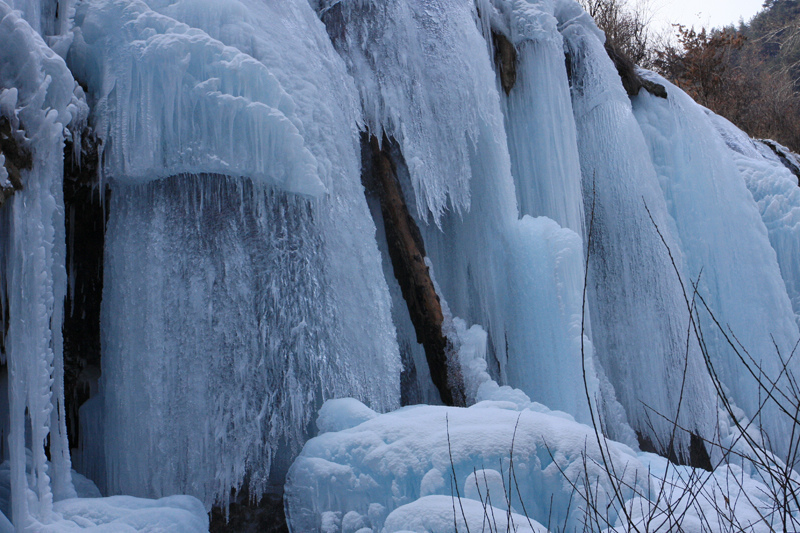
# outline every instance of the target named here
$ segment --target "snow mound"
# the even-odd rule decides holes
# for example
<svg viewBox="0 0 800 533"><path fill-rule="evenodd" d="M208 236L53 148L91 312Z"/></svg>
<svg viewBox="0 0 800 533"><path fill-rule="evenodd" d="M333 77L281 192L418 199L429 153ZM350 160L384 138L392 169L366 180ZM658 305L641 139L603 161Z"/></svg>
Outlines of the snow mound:
<svg viewBox="0 0 800 533"><path fill-rule="evenodd" d="M202 503L192 496L176 495L155 500L125 496L115 496L103 498L94 483L73 470L71 476L78 497L69 498L56 502L53 506L53 513L45 520L31 520L27 526L27 530L39 533L59 533L73 531L83 531L87 533L124 533L147 532L196 533L208 531L208 517ZM10 533L16 530L6 517L10 515L11 505L11 470L9 461L4 461L0 466L0 533ZM29 476L33 469L33 455L26 449L26 468ZM29 499L34 494L29 490Z"/></svg>
<svg viewBox="0 0 800 533"><path fill-rule="evenodd" d="M293 531L351 531L343 525L348 515L374 531L453 531L453 497L461 522L459 495L468 524L480 526L484 511L482 501L487 502L487 489L495 517L506 514L508 505L513 513L530 516L534 531L542 529L533 519L546 522L552 505L554 521L576 527L581 521L581 507L576 500L569 506L572 490L567 478L580 486L585 466L602 503L611 490L607 478L599 464L601 460L595 433L589 426L579 424L557 414L526 409L519 412L512 402L481 402L470 408L453 408L434 406L413 406L375 417L349 429L325 433L309 441L289 471L285 488L286 511ZM607 456L630 487L646 490L647 473L631 448L617 443L609 443ZM341 407L345 418L353 409L353 400L326 404L326 418ZM513 516L514 523L522 528L530 527L524 517ZM501 489L504 485L512 488L510 495ZM509 468L513 453L513 473Z"/></svg>
<svg viewBox="0 0 800 533"><path fill-rule="evenodd" d="M449 533L458 531L473 530L512 531L519 533L540 533L547 529L534 520L530 520L524 516L514 513L509 516L501 509L484 508L480 501L465 498L460 502L456 502L456 519L453 515L454 500L449 496L436 495L424 497L398 508L388 516L383 529L384 533L396 533L407 531L437 533Z"/></svg>
<svg viewBox="0 0 800 533"><path fill-rule="evenodd" d="M57 502L54 507L56 512L63 516L63 520L54 524L42 525L40 531L44 533L59 533L69 531L84 531L88 533L124 533L145 532L196 533L208 531L208 517L202 502L193 497L180 495L153 500L125 496L113 496L105 498L75 498Z"/></svg>

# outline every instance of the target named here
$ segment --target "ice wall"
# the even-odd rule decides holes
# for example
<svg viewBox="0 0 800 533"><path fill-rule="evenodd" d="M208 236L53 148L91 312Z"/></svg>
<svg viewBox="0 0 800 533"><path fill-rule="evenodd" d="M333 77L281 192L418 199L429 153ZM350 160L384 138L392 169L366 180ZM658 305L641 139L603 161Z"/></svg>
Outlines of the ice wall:
<svg viewBox="0 0 800 533"><path fill-rule="evenodd" d="M501 101L480 20L473 1L453 0L442 2L340 2L321 5L321 16L360 90L366 125L371 134L385 133L399 142L394 161L409 204L418 206L415 213L441 293L455 317L483 327L489 333L488 368L493 375L524 390L533 399L588 419L582 376L580 308L583 273L580 236L547 219L518 219L517 186L536 191L535 172L521 171L519 176L513 175ZM580 196L557 199L558 191L577 189L579 173L567 175L570 167L576 170L574 127L567 126L542 132L541 138L558 135L554 145L564 148L564 160L553 164L546 173L552 190L550 200L536 198L543 211L581 231ZM544 76L545 65L529 75L519 106L541 91L569 109L565 71L553 94L546 85L559 75ZM520 168L546 152L524 136L534 129L524 121L537 119L529 114L522 117L516 146ZM595 397L599 386L593 370L591 344L585 339L589 387ZM533 7L514 16L541 16L554 32L555 22ZM490 17L488 4L480 16ZM549 37L560 43L557 32ZM440 150L447 156L436 159Z"/></svg>
<svg viewBox="0 0 800 533"><path fill-rule="evenodd" d="M112 187L107 235L102 327L105 449L88 452L86 467L99 473L104 460L108 491L159 497L178 492L199 496L206 505L227 504L231 491L249 482L250 496L257 498L269 484L280 484L289 459L305 438L314 409L326 398L353 394L380 411L399 406L399 354L374 234L359 178L356 92L318 19L306 2L151 2L156 12L143 2L99 1L81 3L70 64L86 78L106 152L104 172Z"/></svg>
<svg viewBox="0 0 800 533"><path fill-rule="evenodd" d="M799 325L800 323L800 265L797 260L800 256L800 192L795 175L786 167L770 147L759 141L754 141L724 118L707 111L710 119L724 140L737 167L755 201L768 232L770 242L775 252L780 270Z"/></svg>
<svg viewBox="0 0 800 533"><path fill-rule="evenodd" d="M683 426L704 436L713 436L716 403L696 341L690 333L689 304L674 270L667 247L661 240L653 223L665 238L679 271L683 275L683 258L646 144L616 70L603 47L603 35L576 2L565 0L556 4L556 17L565 40L570 66L573 107L577 127L587 232L591 225L588 298L597 355L635 430L663 449L668 448L671 425L660 416L677 417Z"/></svg>
<svg viewBox="0 0 800 533"><path fill-rule="evenodd" d="M572 107L568 79L564 59L564 42L558 31L552 2L539 1L535 2L509 2L507 18L511 39L516 46L518 57L516 83L504 101L504 113L517 199L521 215L545 216L584 237L584 223L583 200L581 193L581 173L575 123L572 119Z"/></svg>
<svg viewBox="0 0 800 533"><path fill-rule="evenodd" d="M75 83L63 60L47 46L37 32L6 3L0 1L0 113L10 124L16 142L31 152L31 167L20 172L24 187L8 200L0 213L0 289L8 300L0 305L9 324L4 336L5 360L9 367L9 416L8 441L11 466L12 519L19 531L32 519L47 521L51 518L53 501L75 495L70 478L70 462L64 414L62 341L61 330L64 296L66 292L64 214L61 184L63 144L67 126L85 118L85 105L75 95ZM26 444L34 454L30 489L25 470ZM52 464L48 467L45 448L48 444ZM31 429L26 443L26 427Z"/></svg>
<svg viewBox="0 0 800 533"><path fill-rule="evenodd" d="M667 87L668 99L657 98L644 91L634 99L634 111L647 141L649 149L685 259L687 276L698 285L698 291L724 330L720 331L705 310L700 310L703 338L716 372L729 389L728 394L750 417L756 413L766 392L746 370L724 336L734 338L752 355L769 380L777 380L782 371L781 357L788 358L800 336L776 257L758 209L739 172L735 161L704 110L682 91L662 78L647 74ZM767 405L768 415L763 417L763 426L781 451L790 438L792 427L779 415L776 405ZM785 270L796 268L796 258ZM790 368L798 369L797 363L792 363Z"/></svg>

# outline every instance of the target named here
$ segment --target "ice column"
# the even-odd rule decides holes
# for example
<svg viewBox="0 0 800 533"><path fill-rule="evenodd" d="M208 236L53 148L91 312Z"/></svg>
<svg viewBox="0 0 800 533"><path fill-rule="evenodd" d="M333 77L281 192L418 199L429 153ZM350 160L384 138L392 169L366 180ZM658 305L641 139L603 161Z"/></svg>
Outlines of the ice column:
<svg viewBox="0 0 800 533"><path fill-rule="evenodd" d="M553 15L552 1L531 2L514 2L509 18L511 37L517 49L518 59L516 84L505 99L505 116L512 167L520 213L535 216L546 216L583 237L584 218L579 155L567 74L564 61L563 39L557 30L557 22Z"/></svg>
<svg viewBox="0 0 800 533"><path fill-rule="evenodd" d="M14 194L0 210L0 289L8 299L2 310L8 319L8 332L4 339L5 354L9 368L9 402L10 414L9 443L13 500L12 519L19 531L32 518L45 521L50 520L53 500L75 495L70 478L70 462L64 415L62 343L61 329L66 290L64 216L62 185L63 167L63 140L67 125L85 115L85 107L74 96L75 83L63 60L46 45L36 31L4 2L0 2L0 112L14 132L24 127L24 133L14 134L16 142L30 152L30 166L21 172L23 189ZM26 473L26 446L30 446L33 460L30 485ZM49 437L50 469L44 452ZM26 442L26 428L30 426L30 442Z"/></svg>

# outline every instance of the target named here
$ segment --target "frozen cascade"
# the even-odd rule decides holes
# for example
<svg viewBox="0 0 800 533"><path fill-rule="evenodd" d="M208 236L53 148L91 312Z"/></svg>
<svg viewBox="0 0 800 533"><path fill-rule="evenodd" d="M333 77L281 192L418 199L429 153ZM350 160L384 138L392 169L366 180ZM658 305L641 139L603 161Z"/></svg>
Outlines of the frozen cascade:
<svg viewBox="0 0 800 533"><path fill-rule="evenodd" d="M750 192L755 200L763 221L766 226L772 247L775 251L780 269L799 326L800 324L800 245L800 188L795 175L785 167L773 150L761 142L754 141L724 118L707 111L711 120L723 138Z"/></svg>
<svg viewBox="0 0 800 533"><path fill-rule="evenodd" d="M587 226L594 220L591 234L588 299L597 356L612 383L634 429L660 447L666 447L671 425L655 413L670 417L678 413L681 425L708 437L714 434L716 403L696 341L690 339L688 306L666 249L648 216L645 204L672 251L679 269L683 268L682 257L646 144L616 70L603 47L603 36L589 16L572 0L557 2L556 16L567 46L571 69L572 95L579 142ZM688 439L678 448L687 449ZM678 407L682 391L684 402ZM681 384L685 370L685 388Z"/></svg>
<svg viewBox="0 0 800 533"><path fill-rule="evenodd" d="M646 139L686 261L687 274L693 282L699 281L698 291L728 335L732 334L756 360L769 379L776 380L783 369L776 347L784 359L788 357L800 337L778 264L757 207L725 145L703 109L678 88L654 74L646 74L667 87L669 99L656 98L645 91L633 100L634 110ZM707 313L700 311L704 340L717 373L729 389L730 398L751 417L757 412L764 391L742 366L739 360ZM775 447L783 453L793 429L775 405L768 405L771 414L763 417L763 424ZM799 369L800 364L795 361L790 368Z"/></svg>
<svg viewBox="0 0 800 533"><path fill-rule="evenodd" d="M340 2L321 12L333 40L362 91L394 79L407 79L407 72L425 72L418 84L392 86L390 92L369 89L364 112L371 132L384 131L397 137L399 148L395 162L400 183L407 184L409 202L430 210L430 218L423 209L416 217L443 296L455 316L484 328L489 334L488 366L501 382L516 385L536 401L575 413L581 420L588 420L588 408L584 401L581 361L580 307L583 273L580 236L546 219L519 219L501 105L486 44L477 25L473 2L453 0L434 4L425 1L376 3ZM431 163L404 142L410 131L458 153L462 138L467 140L469 209L453 205L438 215L429 193L436 182L427 182L422 172ZM447 98L436 109L448 109L450 99L457 97L459 112L421 117L418 106L432 98ZM414 35L414 39L371 52L367 61L363 56L376 35ZM593 372L591 345L586 338L589 385L594 398L600 386ZM376 125L370 119L376 109L392 111ZM446 87L426 77L449 71ZM516 372L534 361L543 362L534 371ZM552 282L559 284L551 291L542 287ZM461 176L452 167L445 176ZM537 337L533 331L553 333ZM463 110L476 110L465 118ZM421 50L416 46L435 41Z"/></svg>
<svg viewBox="0 0 800 533"><path fill-rule="evenodd" d="M24 140L20 134L16 141L31 146L31 169L22 171L23 189L10 198L0 214L0 288L7 298L7 306L3 303L2 313L8 320L8 330L3 339L5 358L9 367L9 456L11 463L12 519L19 529L35 520L52 521L53 501L75 495L70 476L70 462L64 413L62 341L61 327L66 286L63 194L61 189L63 143L67 125L85 116L85 105L76 98L74 81L63 60L52 51L33 28L5 3L0 1L0 111L13 130L24 128ZM26 430L29 423L33 460L32 493L25 474ZM44 448L48 440L52 463L48 466Z"/></svg>
<svg viewBox="0 0 800 533"><path fill-rule="evenodd" d="M513 2L509 16L511 37L518 51L517 82L504 102L508 141L520 215L545 216L584 237L584 212L581 191L581 173L575 126L572 116L572 106L568 81L564 60L564 45L554 17L552 2L544 0L536 2Z"/></svg>
<svg viewBox="0 0 800 533"><path fill-rule="evenodd" d="M254 498L279 480L305 436L311 416L325 398L352 394L381 412L399 405L400 363L387 290L359 175L356 92L318 19L305 1L265 4L258 2L151 2L163 15L141 2L99 1L81 3L70 64L87 79L106 153L105 175L111 182L102 319L104 420L105 449L91 451L82 460L92 471L106 470L107 491L157 497L183 491L201 498L206 506L228 503L231 489L247 483Z"/></svg>
<svg viewBox="0 0 800 533"><path fill-rule="evenodd" d="M477 460L500 463L514 424L522 416L521 465L536 518L544 518L550 490L565 510L566 487L545 452L545 434L557 433L564 464L575 469L592 433L588 423L592 407L601 415L607 435L636 446L631 426L663 451L672 426L649 409L673 417L680 406L680 423L707 438L715 431L717 405L695 341L680 280L688 287L701 271L701 294L751 351L773 353L761 333L772 332L782 352L800 336L800 189L795 178L765 144L755 143L670 85L668 101L642 94L630 101L604 48L602 35L574 0L0 0L0 116L25 133L15 140L31 148L23 185L0 209L0 314L10 324L3 340L8 406L0 410L0 436L8 438L10 503L17 530L58 531L75 525L146 528L154 523L196 532L207 526L205 511L248 492L253 499L277 489L305 440L314 435L289 476L287 508L313 529L321 522L344 531L383 526L389 531L442 519L449 511L442 418L451 423L467 513L481 519L472 490ZM153 502L121 495L95 502L76 497L65 425L61 328L66 293L62 142L85 127L88 109L71 73L87 86L92 124L101 139L102 183L109 186L102 319L102 379L80 411L80 447L74 463L97 480L104 493L167 498ZM378 200L359 178L369 173L361 144L370 135L387 141L386 153L423 236L425 259L444 314L443 330L459 355L470 409L422 406L379 415L404 403L439 401L390 261ZM758 395L706 323L706 342L718 353L722 376L738 405L751 412ZM502 34L517 52L516 83L507 93L492 64L492 38ZM654 460L615 443L613 453L636 470ZM585 248L590 247L588 316L582 317ZM484 481L497 489L503 465L483 467ZM13 172L0 153L0 189L9 190ZM677 276L650 213L676 261Z"/></svg>

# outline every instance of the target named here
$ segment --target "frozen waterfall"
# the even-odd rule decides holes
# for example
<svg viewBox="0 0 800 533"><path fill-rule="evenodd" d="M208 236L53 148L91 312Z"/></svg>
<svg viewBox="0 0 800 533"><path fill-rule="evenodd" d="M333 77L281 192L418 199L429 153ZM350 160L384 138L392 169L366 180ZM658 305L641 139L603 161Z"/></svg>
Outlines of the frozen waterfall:
<svg viewBox="0 0 800 533"><path fill-rule="evenodd" d="M583 452L592 462L584 490L612 490L599 465L606 460L628 480L622 499L632 505L670 464L651 450L685 463L721 455L710 443L726 442L744 454L729 413L747 422L758 412L765 391L729 344L745 349L768 378L787 384L780 371L800 339L800 168L792 153L772 142L754 140L651 72L636 74L666 88L666 95L628 94L593 19L571 0L0 0L0 365L0 388L9 398L0 402L0 497L0 531L65 531L82 527L204 531L212 511L227 521L239 506L252 511L263 495L284 495L292 531L398 531L403 527L448 528L452 486L466 502L462 523L480 520L481 483L496 490L512 480L507 450L519 425L518 472L524 485L512 499L494 503L507 521L529 515L531 529L543 528L549 513L577 528L584 508L572 506L561 468L578 473ZM72 316L98 330L99 364L64 357L64 338L75 334L64 320L64 302L79 277L93 276L99 319L86 312L86 302L70 299ZM89 130L99 168L83 184L96 200L65 196L65 141L74 148L68 159L78 162ZM772 405L755 420L779 453L796 427ZM443 396L423 327L442 338L448 386L464 390ZM73 228L66 236L65 213L95 208L99 244ZM403 246L424 282L433 311L419 308L416 281L396 264ZM723 480L746 470L748 487L760 484L759 467L743 460L704 475ZM81 246L95 246L102 276L65 261ZM65 375L86 390L73 410L65 398ZM754 517L759 505L749 500L735 511ZM392 219L407 223L406 234L393 234ZM732 408L720 409L720 393Z"/></svg>

